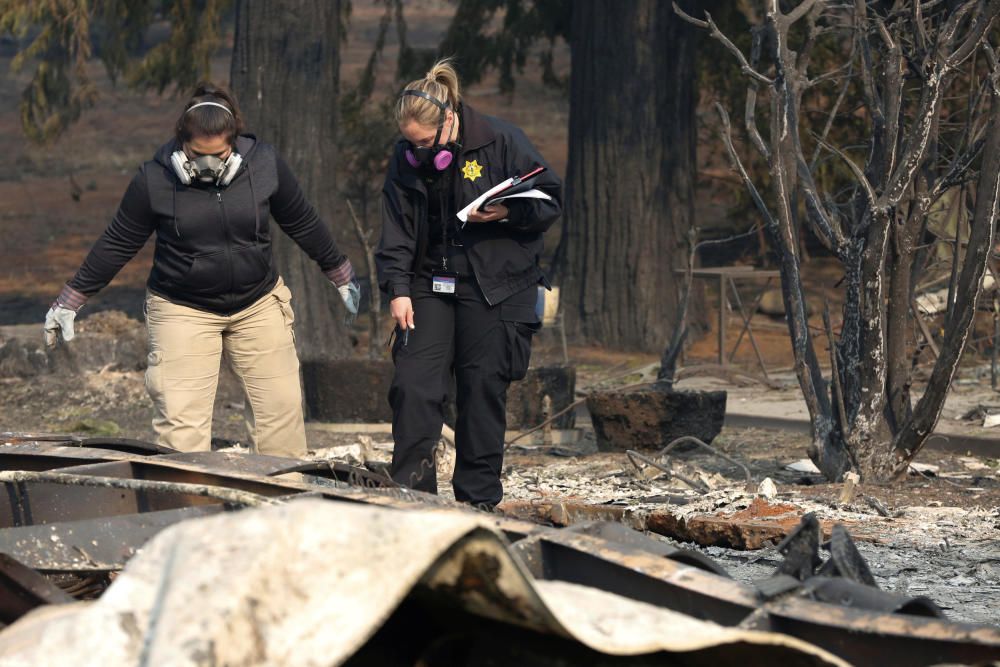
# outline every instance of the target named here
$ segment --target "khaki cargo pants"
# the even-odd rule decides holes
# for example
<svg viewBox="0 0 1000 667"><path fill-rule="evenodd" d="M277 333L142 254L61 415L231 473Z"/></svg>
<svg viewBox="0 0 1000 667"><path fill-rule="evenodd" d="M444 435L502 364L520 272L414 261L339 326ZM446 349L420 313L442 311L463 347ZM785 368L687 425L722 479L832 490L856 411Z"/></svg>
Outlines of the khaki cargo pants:
<svg viewBox="0 0 1000 667"><path fill-rule="evenodd" d="M229 316L218 315L174 303L153 294L147 294L145 308L150 347L146 377L146 387L155 409L153 424L160 444L184 451L210 451L213 411L223 351L244 385L248 402L247 419L251 440L259 454L300 458L305 453L306 445L298 362L292 330L294 316L290 305L291 293L280 277L273 291L245 309Z"/></svg>

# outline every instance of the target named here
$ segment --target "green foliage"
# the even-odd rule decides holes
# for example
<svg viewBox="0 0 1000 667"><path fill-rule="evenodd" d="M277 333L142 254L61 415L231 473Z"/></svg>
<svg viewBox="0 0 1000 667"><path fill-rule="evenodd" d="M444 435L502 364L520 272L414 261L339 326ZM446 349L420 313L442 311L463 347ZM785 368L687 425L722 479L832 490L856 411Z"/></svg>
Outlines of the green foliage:
<svg viewBox="0 0 1000 667"><path fill-rule="evenodd" d="M407 26L404 15L404 0L385 0L388 6L392 8L399 46L396 76L399 81L407 81L422 77L427 70L429 70L436 58L436 53L434 49L418 49L410 46L407 36Z"/></svg>
<svg viewBox="0 0 1000 667"><path fill-rule="evenodd" d="M12 69L16 72L24 68L29 61L37 62L35 73L22 95L20 106L21 118L26 134L34 141L43 142L61 133L69 123L78 118L82 110L93 103L95 96L94 87L86 72L86 64L91 54L91 45L89 37L91 16L85 0L46 1L32 0L0 0L0 34L9 34L27 43L12 61Z"/></svg>
<svg viewBox="0 0 1000 667"><path fill-rule="evenodd" d="M543 69L543 79L547 84L565 86L565 81L557 76L553 68L553 52L558 39L568 39L572 6L571 0L459 0L454 18L438 50L440 56L453 56L461 79L467 84L478 82L485 73L494 68L499 71L501 91L508 92L514 90L514 75L523 71L529 56L539 42L545 44L539 54L539 63Z"/></svg>
<svg viewBox="0 0 1000 667"><path fill-rule="evenodd" d="M206 77L210 70L210 58L221 45L220 25L222 16L233 0L176 0L164 3L164 16L172 24L169 39L153 48L131 68L127 69L129 85L137 88L154 89L161 94L172 84L177 91L191 88L200 80ZM126 1L120 4L150 4Z"/></svg>
<svg viewBox="0 0 1000 667"><path fill-rule="evenodd" d="M157 8L148 0L103 0L93 18L95 47L96 54L101 58L109 75L114 83L128 69L131 58L142 46L146 29L153 22Z"/></svg>
<svg viewBox="0 0 1000 667"><path fill-rule="evenodd" d="M386 159L397 133L393 113L396 91L392 90L380 100L373 99L378 67L390 28L395 24L398 34L402 35L401 43L405 45L405 24L401 0L385 0L385 10L380 20L373 49L358 81L353 88L340 95L339 160L344 174L339 180L344 196L358 204L361 221L367 225L372 204L377 198L386 166Z"/></svg>
<svg viewBox="0 0 1000 667"><path fill-rule="evenodd" d="M181 89L190 87L209 72L209 59L219 45L221 17L233 0L0 0L0 34L13 36L22 45L11 66L14 73L34 66L33 74L22 95L20 106L22 128L33 142L46 143L55 139L97 99L96 87L87 70L88 62L96 50L113 82L123 75L131 87L155 89L161 93L171 84ZM159 16L169 20L171 27L170 37L143 55L137 55L149 27Z"/></svg>

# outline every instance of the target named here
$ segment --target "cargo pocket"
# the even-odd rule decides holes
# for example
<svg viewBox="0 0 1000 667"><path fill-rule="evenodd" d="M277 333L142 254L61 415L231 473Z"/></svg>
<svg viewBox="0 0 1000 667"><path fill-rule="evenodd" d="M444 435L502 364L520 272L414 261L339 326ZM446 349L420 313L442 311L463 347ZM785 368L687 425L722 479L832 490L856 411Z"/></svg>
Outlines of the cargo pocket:
<svg viewBox="0 0 1000 667"><path fill-rule="evenodd" d="M502 373L503 377L508 381L517 381L525 378L530 362L532 337L539 330L541 325L533 307L520 304L505 304L500 304L500 317L505 331L507 351L506 359L507 365L506 372Z"/></svg>
<svg viewBox="0 0 1000 667"><path fill-rule="evenodd" d="M147 366L145 376L145 383L148 394L154 405L161 414L164 412L163 395L163 385L162 352L158 350L154 350L149 352L147 356Z"/></svg>
<svg viewBox="0 0 1000 667"><path fill-rule="evenodd" d="M278 302L286 327L291 330L294 322L294 313L290 303L292 296L288 287L281 283L271 292Z"/></svg>

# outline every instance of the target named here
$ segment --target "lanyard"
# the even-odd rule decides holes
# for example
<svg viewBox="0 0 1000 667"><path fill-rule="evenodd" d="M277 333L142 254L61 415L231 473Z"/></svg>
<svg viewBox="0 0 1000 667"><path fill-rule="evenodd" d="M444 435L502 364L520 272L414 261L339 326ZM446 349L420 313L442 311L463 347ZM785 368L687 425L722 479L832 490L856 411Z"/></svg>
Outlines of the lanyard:
<svg viewBox="0 0 1000 667"><path fill-rule="evenodd" d="M442 183L438 193L439 197L439 213L442 226L442 271L448 271L447 261L448 251L448 226L450 221L446 211L446 198L445 194L446 188L446 184Z"/></svg>

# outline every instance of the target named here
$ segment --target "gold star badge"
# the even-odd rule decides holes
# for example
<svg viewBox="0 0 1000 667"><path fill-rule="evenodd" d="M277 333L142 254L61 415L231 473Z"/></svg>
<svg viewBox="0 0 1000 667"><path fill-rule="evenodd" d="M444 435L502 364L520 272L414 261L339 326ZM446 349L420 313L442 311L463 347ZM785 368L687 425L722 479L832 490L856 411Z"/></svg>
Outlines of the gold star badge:
<svg viewBox="0 0 1000 667"><path fill-rule="evenodd" d="M482 176L482 171L483 167L479 165L477 160L467 161L463 167L462 171L464 178L474 182L478 178Z"/></svg>

